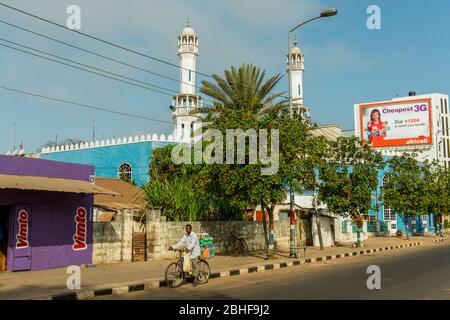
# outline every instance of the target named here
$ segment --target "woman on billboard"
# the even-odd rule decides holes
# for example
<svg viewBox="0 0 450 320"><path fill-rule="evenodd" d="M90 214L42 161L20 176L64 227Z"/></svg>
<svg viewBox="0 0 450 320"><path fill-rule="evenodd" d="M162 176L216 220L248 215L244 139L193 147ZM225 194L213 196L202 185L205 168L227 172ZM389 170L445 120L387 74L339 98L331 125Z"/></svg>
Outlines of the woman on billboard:
<svg viewBox="0 0 450 320"><path fill-rule="evenodd" d="M368 138L369 140L371 145L375 146L379 143L383 141L384 141L384 137L386 136L386 128L387 122L382 122L381 119L381 114L379 110L378 109L374 109L373 111L372 109L370 116L370 120L367 125L366 131L368 132Z"/></svg>

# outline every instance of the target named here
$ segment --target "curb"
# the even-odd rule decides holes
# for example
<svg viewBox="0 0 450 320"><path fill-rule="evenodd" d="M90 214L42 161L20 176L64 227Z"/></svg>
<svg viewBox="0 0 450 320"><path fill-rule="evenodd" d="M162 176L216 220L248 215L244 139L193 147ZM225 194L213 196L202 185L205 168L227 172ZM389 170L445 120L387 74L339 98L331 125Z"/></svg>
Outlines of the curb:
<svg viewBox="0 0 450 320"><path fill-rule="evenodd" d="M421 242L408 243L410 244L383 247L343 253L313 258L304 258L291 261L265 264L261 265L238 269L233 269L220 272L212 272L209 279L223 278L227 278L245 274L265 272L265 271L292 267L301 265L340 259L379 252L388 251L409 247L418 246L422 244ZM77 292L72 292L61 294L47 296L33 299L31 300L82 300L102 296L109 296L141 291L166 287L165 280L155 280L147 282L138 282L126 285L112 285L100 288ZM436 242L447 240L449 238L433 240Z"/></svg>
<svg viewBox="0 0 450 320"><path fill-rule="evenodd" d="M441 242L449 240L449 238L441 238L433 240L433 241L437 243L437 242Z"/></svg>

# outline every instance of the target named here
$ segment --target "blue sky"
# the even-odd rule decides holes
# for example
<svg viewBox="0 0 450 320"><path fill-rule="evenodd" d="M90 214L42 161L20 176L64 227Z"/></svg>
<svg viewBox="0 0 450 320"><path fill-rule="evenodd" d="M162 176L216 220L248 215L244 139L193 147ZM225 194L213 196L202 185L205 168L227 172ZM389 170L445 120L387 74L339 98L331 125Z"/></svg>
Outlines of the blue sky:
<svg viewBox="0 0 450 320"><path fill-rule="evenodd" d="M125 2L99 0L95 1L59 0L3 0L3 2L63 24L67 18L66 9L70 4L78 4L81 8L83 31L177 64L177 36L184 26L189 15L193 27L200 38L200 56L198 60L198 71L208 74L222 74L226 67L251 62L267 70L267 74L285 73L285 56L287 48L287 31L303 19L314 16L323 9L332 6L339 8L339 16L313 22L300 30L297 35L306 60L305 87L305 103L312 109L312 117L321 123L338 123L346 129L353 129L353 103L390 99L398 95L402 96L414 89L418 93L439 92L448 94L450 90L450 31L447 14L450 10L450 2L446 0L435 0L431 2L404 0L388 1L343 0L339 1L315 0L226 0L220 1L198 0L133 0ZM171 98L72 69L0 47L1 85L159 119L171 122L170 110ZM172 133L172 124L127 118L98 111L90 111L58 103L20 95L0 89L0 154L12 148L13 140L13 122L17 122L17 144L23 141L28 152L33 151L57 134L60 140L68 137L89 140L92 136L92 121L95 120L96 136L107 138L154 133ZM116 49L0 7L1 19L148 69L178 78L178 69ZM155 84L177 91L179 84L103 60L0 24L0 37ZM380 5L382 15L382 30L370 30L366 28L367 7L372 4ZM287 88L287 80L285 76L278 89L284 92ZM198 76L197 84L205 78Z"/></svg>

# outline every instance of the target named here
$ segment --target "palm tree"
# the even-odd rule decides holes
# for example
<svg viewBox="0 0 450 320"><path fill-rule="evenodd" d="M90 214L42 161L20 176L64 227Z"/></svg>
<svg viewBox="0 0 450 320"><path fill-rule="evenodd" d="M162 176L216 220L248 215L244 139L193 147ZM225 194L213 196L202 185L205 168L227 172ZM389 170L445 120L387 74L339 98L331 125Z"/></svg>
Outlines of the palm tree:
<svg viewBox="0 0 450 320"><path fill-rule="evenodd" d="M212 83L205 80L202 83L201 92L217 101L220 108L242 109L244 108L248 111L257 113L264 107L274 107L279 105L284 102L279 102L273 105L274 100L282 96L284 92L277 93L273 94L271 93L275 87L279 82L281 78L279 74L272 77L264 82L265 72L259 68L251 64L242 64L238 70L232 66L230 70L225 70L225 79L217 75L212 75L216 83Z"/></svg>

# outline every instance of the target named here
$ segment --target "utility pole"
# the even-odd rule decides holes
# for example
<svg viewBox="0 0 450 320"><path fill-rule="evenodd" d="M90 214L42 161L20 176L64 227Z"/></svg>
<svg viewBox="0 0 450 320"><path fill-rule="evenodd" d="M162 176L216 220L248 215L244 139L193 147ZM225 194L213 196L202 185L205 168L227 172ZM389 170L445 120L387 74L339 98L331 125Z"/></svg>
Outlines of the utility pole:
<svg viewBox="0 0 450 320"><path fill-rule="evenodd" d="M14 122L13 125L13 154L16 150L16 122Z"/></svg>
<svg viewBox="0 0 450 320"><path fill-rule="evenodd" d="M292 118L294 114L293 110L292 101L292 85L291 72L292 68L291 53L291 35L294 31L308 23L315 20L332 16L337 15L338 11L334 8L329 8L329 9L322 11L319 16L314 17L301 23L293 28L288 32L288 50L287 54L288 60L289 99L289 105L290 117ZM294 206L294 191L291 183L290 188L290 257L297 258L296 241L296 220ZM319 228L319 236L321 241L321 234ZM320 229L320 222L317 223ZM316 207L316 213L317 211L317 204Z"/></svg>
<svg viewBox="0 0 450 320"><path fill-rule="evenodd" d="M93 127L92 136L92 140L95 144L95 120L93 120Z"/></svg>
<svg viewBox="0 0 450 320"><path fill-rule="evenodd" d="M291 184L290 189L290 257L292 258L296 258L298 257L296 247L297 247L296 242L296 226L297 226L296 222L296 218L294 206L294 201L295 201L293 189Z"/></svg>

